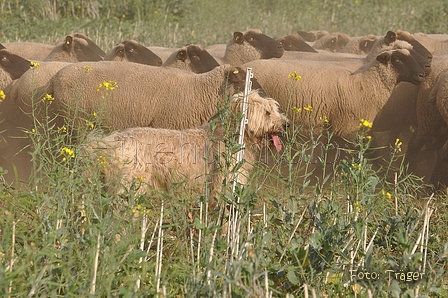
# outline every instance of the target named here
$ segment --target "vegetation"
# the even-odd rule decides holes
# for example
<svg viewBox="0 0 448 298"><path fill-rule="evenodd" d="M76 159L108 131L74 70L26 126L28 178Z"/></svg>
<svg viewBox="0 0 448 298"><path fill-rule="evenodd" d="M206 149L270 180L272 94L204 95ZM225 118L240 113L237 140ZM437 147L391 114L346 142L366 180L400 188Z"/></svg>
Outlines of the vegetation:
<svg viewBox="0 0 448 298"><path fill-rule="evenodd" d="M273 153L266 147L248 186L235 184L235 191L227 187L230 181L223 181L224 189L217 199L218 208L209 211L207 194L192 193L183 182L176 184L168 191L154 190L144 192L145 177L136 177L131 186L117 193L108 192L101 173L109 163L111 156L86 156L84 147L90 132L103 130L99 112L85 120L85 129L75 133L70 129L78 119L66 119L63 127L55 127L55 119L46 116L43 122L35 120L34 129L27 134L32 141L33 171L30 185L20 186L2 183L0 191L0 295L15 297L31 296L106 297L302 297L444 297L448 295L447 274L448 235L446 227L448 216L445 194L427 194L420 178L407 174L405 165L401 164L402 144L399 139L389 150L389 159L380 166L368 157L372 151L369 122L361 119L357 141L347 146L337 147L329 130L313 131L305 136L303 127L291 126L285 136L283 153ZM448 7L440 1L325 1L244 1L238 4L228 1L144 1L140 0L62 1L2 1L0 5L3 32L2 41L38 41L50 43L73 31L88 33L105 50L121 40L132 38L149 45L180 46L186 43L226 43L233 31L258 27L271 36L287 35L299 29L341 31L351 35L382 34L391 29L403 29L413 32L441 33L448 32L445 21ZM229 150L220 169L227 173L237 173L238 166L232 167L231 158L240 147L229 132ZM34 99L36 111L48 111L53 98ZM293 107L297 113L313 113L313 106ZM293 85L300 79L300 69L289 77ZM99 86L98 90L105 98L113 89ZM225 113L218 115L226 120Z"/></svg>

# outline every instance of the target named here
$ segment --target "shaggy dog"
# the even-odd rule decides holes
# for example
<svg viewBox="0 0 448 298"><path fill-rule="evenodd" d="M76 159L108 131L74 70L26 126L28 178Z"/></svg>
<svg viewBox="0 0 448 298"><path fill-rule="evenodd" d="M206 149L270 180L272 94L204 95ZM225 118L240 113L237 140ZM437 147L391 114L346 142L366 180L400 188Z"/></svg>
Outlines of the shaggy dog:
<svg viewBox="0 0 448 298"><path fill-rule="evenodd" d="M237 144L242 113L243 93L234 95L228 104L229 109L223 109L208 123L198 128L181 130L175 130L144 127L131 128L113 133L106 137L101 137L93 149L98 150L102 156L108 156L113 158L107 160L108 167L105 173L107 179L118 175L120 184L127 186L135 179L142 181L155 188L164 188L169 190L172 183L186 182L189 187L197 188L198 192L204 192L205 184L209 185L211 191L218 191L226 174L225 165L235 166L235 154L240 148ZM287 124L286 116L279 112L278 102L273 99L261 97L257 91L253 91L248 94L247 117L244 136L245 149L244 154L244 162L238 175L239 183L247 184L247 175L252 168L262 145L267 139L273 141L277 151L281 151L281 145L278 134L284 131ZM228 183L234 178L228 177ZM108 185L114 184L109 181Z"/></svg>

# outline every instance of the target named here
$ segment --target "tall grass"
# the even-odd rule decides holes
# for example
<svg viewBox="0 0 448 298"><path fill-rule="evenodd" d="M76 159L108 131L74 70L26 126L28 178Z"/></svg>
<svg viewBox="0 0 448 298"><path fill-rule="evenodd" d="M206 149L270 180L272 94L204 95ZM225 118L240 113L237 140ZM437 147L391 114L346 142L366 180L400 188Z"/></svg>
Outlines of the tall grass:
<svg viewBox="0 0 448 298"><path fill-rule="evenodd" d="M291 126L284 138L284 152L274 154L266 147L247 187L237 184L236 191L223 191L217 198L218 209L209 211L207 194L194 194L181 182L168 191L141 191L146 181L137 179L118 193L110 193L101 173L109 157L84 155L84 143L93 126L101 132L101 120L94 118L66 118L62 127L53 117L34 116L34 129L27 134L31 141L34 170L30 185L18 189L3 183L0 194L0 295L7 297L59 296L94 297L221 297L403 297L448 296L447 273L447 208L445 195L423 195L418 177L406 175L406 169L398 162L391 162L379 171L368 157L373 148L368 137L368 127L361 123L357 141L347 147L337 147L332 134L326 130L304 133L304 128ZM31 40L52 43L64 35L76 31L86 32L105 49L122 40L132 38L149 45L180 46L186 43L226 43L233 31L257 28L272 36L286 35L299 29L341 31L352 35L381 34L390 29L403 29L413 32L446 33L447 5L439 1L265 1L242 1L237 4L229 1L83 1L2 1L0 5L2 24L2 41ZM50 101L35 98L35 112L49 116ZM390 148L391 161L401 160L400 143ZM74 136L71 129L75 124L86 122ZM229 163L221 169L231 173L238 170ZM229 136L229 148L238 148ZM312 109L303 110L299 113L312 113Z"/></svg>
<svg viewBox="0 0 448 298"><path fill-rule="evenodd" d="M173 47L180 47L187 43L198 43L205 46L216 43L227 43L234 31L243 31L250 28L259 28L266 34L279 37L301 30L326 30L330 32L343 32L352 36L372 34L382 35L389 30L403 29L412 32L441 33L448 32L445 20L448 13L448 6L441 1L411 1L399 0L363 1L365 0L343 1L315 0L311 1L289 1L283 0L275 1L257 0L233 2L229 1L194 1L188 0L150 1L132 0L128 1L110 0L89 0L62 1L40 0L18 1L2 0L0 4L0 15L2 22L1 42L12 41L38 41L53 44L60 38L72 32L85 32L105 50L126 39L135 39L146 45Z"/></svg>
<svg viewBox="0 0 448 298"><path fill-rule="evenodd" d="M137 179L119 192L110 192L102 174L112 156L85 155L85 144L92 129L102 132L101 119L66 118L63 130L50 116L51 98L35 99L34 129L27 133L32 142L35 169L31 184L18 190L4 185L0 193L2 210L0 226L0 293L5 297L43 296L200 297L307 297L311 296L378 297L418 297L422 295L447 295L446 255L448 251L446 228L446 205L443 197L415 195L419 180L392 166L388 170L398 174L395 182L390 182L382 171L375 170L367 155L370 150L369 123L361 122L357 141L335 156L331 133L294 125L286 133L283 153L272 153L265 147L265 160L256 166L249 184L244 186L237 183L233 192L230 181L224 179L222 192L215 198L218 208L210 210L208 195L191 192L184 183L173 184L169 191L157 190L143 192L144 179ZM240 167L231 161L239 146L234 143L234 132L229 131L228 150L220 169L225 173L235 174ZM398 158L400 146L399 142L390 151L393 158ZM85 127L76 130L76 138L70 127L85 122ZM295 112L313 114L312 106ZM230 118L224 113L219 115L224 122Z"/></svg>

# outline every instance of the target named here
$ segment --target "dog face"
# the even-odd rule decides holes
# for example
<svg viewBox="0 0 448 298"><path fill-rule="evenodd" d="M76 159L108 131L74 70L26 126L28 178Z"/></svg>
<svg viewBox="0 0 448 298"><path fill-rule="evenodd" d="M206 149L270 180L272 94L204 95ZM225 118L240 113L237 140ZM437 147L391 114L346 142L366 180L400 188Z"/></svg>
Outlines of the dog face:
<svg viewBox="0 0 448 298"><path fill-rule="evenodd" d="M278 153L282 148L282 146L279 138L279 134L284 132L287 125L288 121L285 115L279 111L279 106L278 102L271 98L262 98L257 91L252 91L248 96L247 121L245 132L245 142L251 144L260 143L267 135L269 140L272 140ZM234 113L242 112L243 99L243 95L241 93L234 95L234 96L231 108Z"/></svg>

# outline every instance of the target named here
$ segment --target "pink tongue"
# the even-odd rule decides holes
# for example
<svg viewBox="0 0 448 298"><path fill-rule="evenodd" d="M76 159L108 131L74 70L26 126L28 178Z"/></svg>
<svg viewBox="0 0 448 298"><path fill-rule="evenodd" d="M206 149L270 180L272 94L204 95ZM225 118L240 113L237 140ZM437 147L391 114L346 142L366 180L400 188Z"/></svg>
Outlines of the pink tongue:
<svg viewBox="0 0 448 298"><path fill-rule="evenodd" d="M282 148L282 145L280 139L278 135L272 134L271 136L272 140L277 152L280 152Z"/></svg>

